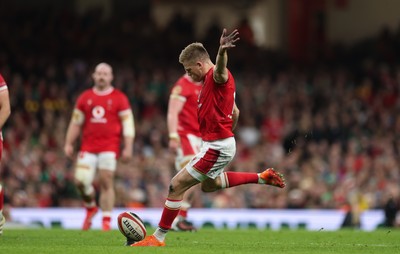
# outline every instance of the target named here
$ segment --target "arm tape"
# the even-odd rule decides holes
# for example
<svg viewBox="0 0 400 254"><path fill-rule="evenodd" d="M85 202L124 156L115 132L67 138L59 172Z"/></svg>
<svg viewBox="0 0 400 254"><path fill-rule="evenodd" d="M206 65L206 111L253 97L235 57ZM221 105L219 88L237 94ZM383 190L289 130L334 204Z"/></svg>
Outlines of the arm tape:
<svg viewBox="0 0 400 254"><path fill-rule="evenodd" d="M73 123L78 125L82 125L85 119L84 113L78 109L76 107L73 111L72 115L72 119L71 120Z"/></svg>
<svg viewBox="0 0 400 254"><path fill-rule="evenodd" d="M128 137L134 137L135 135L134 119L133 114L131 110L126 110L122 112L121 111L120 116L122 124L123 132L123 136Z"/></svg>

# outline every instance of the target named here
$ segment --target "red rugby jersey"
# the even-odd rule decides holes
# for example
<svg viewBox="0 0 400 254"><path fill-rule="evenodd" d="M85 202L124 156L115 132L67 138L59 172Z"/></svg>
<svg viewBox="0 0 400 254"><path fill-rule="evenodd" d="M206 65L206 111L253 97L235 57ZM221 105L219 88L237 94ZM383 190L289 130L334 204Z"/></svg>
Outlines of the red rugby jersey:
<svg viewBox="0 0 400 254"><path fill-rule="evenodd" d="M178 126L177 130L179 135L194 134L192 135L200 136L199 126L197 114L198 97L202 86L202 83L192 81L187 75L183 75L174 85L172 89L171 94L178 97L185 102L183 107L178 117Z"/></svg>
<svg viewBox="0 0 400 254"><path fill-rule="evenodd" d="M204 81L202 89L199 97L198 114L201 136L203 140L210 141L222 139L234 136L232 129L233 122L232 115L234 107L235 95L235 82L232 74L228 70L228 81L224 84L216 84L213 78L213 72L214 68L211 68L206 75Z"/></svg>
<svg viewBox="0 0 400 254"><path fill-rule="evenodd" d="M112 88L108 90L100 92L94 89L89 89L85 91L79 96L75 107L84 114L84 120L82 128L82 138L80 150L95 153L109 151L113 151L119 154L122 135L122 124L119 116L123 111L131 109L128 99L121 91Z"/></svg>

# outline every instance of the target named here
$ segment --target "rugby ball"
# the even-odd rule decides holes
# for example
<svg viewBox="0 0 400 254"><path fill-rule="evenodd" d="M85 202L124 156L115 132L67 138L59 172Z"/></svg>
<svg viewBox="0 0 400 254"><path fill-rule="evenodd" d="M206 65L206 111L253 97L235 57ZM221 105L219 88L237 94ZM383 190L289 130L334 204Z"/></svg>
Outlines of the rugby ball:
<svg viewBox="0 0 400 254"><path fill-rule="evenodd" d="M117 219L119 231L126 237L128 241L135 242L143 240L145 238L147 231L145 226L142 220L139 216L132 212L127 212L127 211L120 214L119 214Z"/></svg>

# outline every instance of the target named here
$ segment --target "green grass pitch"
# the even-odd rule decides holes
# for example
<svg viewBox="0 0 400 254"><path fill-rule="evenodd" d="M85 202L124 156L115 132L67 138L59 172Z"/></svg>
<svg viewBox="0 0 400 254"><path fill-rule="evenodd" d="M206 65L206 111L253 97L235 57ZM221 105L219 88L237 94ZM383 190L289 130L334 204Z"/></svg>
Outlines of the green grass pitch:
<svg viewBox="0 0 400 254"><path fill-rule="evenodd" d="M322 231L291 230L287 229L277 231L271 230L243 229L232 230L220 229L200 229L197 233L171 232L167 235L166 247L125 247L123 235L117 230L106 232L95 230L83 232L79 230L47 229L6 229L0 239L0 253L9 254L61 254L65 253L72 254L103 254L116 253L120 254L129 253L168 253L185 254L208 253L216 254L221 253L250 253L254 254L263 253L304 253L308 254L315 253L370 253L389 254L400 253L400 230L382 229L370 232L356 230ZM152 233L154 229L149 229L147 233Z"/></svg>

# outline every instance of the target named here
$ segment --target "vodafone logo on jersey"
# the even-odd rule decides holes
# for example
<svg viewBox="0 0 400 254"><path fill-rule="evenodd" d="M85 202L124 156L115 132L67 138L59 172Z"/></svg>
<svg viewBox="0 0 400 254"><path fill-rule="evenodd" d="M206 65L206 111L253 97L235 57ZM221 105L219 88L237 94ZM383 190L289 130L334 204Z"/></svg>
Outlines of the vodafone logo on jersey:
<svg viewBox="0 0 400 254"><path fill-rule="evenodd" d="M101 106L95 106L92 110L92 115L91 122L96 123L105 123L108 121L106 120L108 119L104 118L105 114L105 109Z"/></svg>

